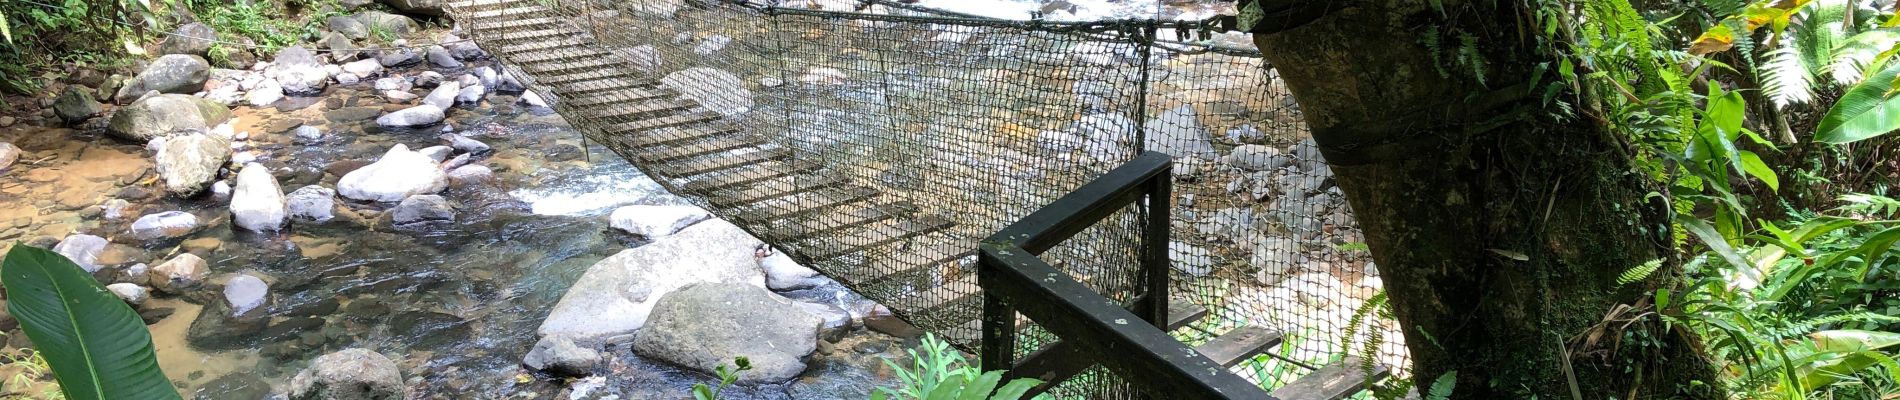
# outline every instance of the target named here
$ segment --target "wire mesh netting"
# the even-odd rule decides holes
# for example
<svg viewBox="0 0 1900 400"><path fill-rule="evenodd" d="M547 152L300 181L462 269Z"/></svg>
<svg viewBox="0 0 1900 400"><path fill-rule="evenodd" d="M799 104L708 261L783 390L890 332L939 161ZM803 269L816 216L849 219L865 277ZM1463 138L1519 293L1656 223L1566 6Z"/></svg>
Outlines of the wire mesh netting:
<svg viewBox="0 0 1900 400"><path fill-rule="evenodd" d="M1290 95L1257 53L1209 43L1246 43L1243 35L1174 31L1182 25L1130 20L1077 22L995 20L940 12L883 0L794 2L641 0L633 1L465 0L449 4L459 24L575 126L679 193L749 230L774 246L966 350L976 349L981 307L973 256L977 241L1149 149L1176 155L1172 224L1173 298L1205 307L1210 314L1173 333L1188 344L1200 344L1239 326L1262 326L1285 334L1281 346L1237 365L1234 372L1272 388L1349 354L1402 370L1408 363L1397 323L1366 306L1381 285L1350 211L1308 134ZM1140 220L1147 211L1136 204L1042 255L1045 259L1113 300L1125 302L1140 294ZM1075 397L1119 397L1116 380L1098 367L1058 392ZM1024 353L1053 339L1031 323L1020 328ZM1188 37L1212 39L1192 44L1171 41Z"/></svg>

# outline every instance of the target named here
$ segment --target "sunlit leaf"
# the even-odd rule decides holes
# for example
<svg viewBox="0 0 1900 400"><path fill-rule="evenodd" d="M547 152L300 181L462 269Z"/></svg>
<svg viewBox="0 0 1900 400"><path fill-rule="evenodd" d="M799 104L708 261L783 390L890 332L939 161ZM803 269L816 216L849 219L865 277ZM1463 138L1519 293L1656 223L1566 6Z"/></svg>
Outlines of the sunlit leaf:
<svg viewBox="0 0 1900 400"><path fill-rule="evenodd" d="M1900 63L1887 68L1851 88L1830 108L1816 128L1816 139L1822 142L1837 144L1849 143L1887 134L1900 129L1900 99L1893 95L1896 75L1900 75Z"/></svg>

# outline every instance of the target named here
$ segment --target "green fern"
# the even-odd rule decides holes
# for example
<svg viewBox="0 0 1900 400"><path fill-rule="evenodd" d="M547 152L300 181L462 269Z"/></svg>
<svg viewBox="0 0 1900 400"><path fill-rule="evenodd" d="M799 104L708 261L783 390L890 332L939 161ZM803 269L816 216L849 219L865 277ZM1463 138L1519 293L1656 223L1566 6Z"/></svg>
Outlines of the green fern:
<svg viewBox="0 0 1900 400"><path fill-rule="evenodd" d="M1647 279L1662 266L1663 260L1658 258L1630 268L1621 273L1617 280L1617 285L1622 286Z"/></svg>
<svg viewBox="0 0 1900 400"><path fill-rule="evenodd" d="M1900 200L1880 195L1854 193L1841 196L1840 200L1846 204L1835 209L1841 212L1864 215L1877 218L1890 218L1900 211Z"/></svg>

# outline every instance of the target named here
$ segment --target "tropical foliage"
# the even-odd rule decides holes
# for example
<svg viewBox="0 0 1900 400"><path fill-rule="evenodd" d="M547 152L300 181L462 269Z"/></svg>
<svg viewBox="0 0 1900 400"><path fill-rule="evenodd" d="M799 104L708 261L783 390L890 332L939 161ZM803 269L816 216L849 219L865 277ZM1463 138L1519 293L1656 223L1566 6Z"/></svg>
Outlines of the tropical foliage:
<svg viewBox="0 0 1900 400"><path fill-rule="evenodd" d="M917 348L906 351L913 363L908 369L889 359L885 359L884 363L896 372L902 383L900 387L892 388L879 387L870 397L877 400L894 399L933 400L966 399L1014 400L1023 398L1026 392L1042 382L1034 379L1023 378L1001 383L1002 371L983 372L969 364L960 352L954 349L946 342L927 334ZM1039 400L1048 396L1036 396Z"/></svg>
<svg viewBox="0 0 1900 400"><path fill-rule="evenodd" d="M43 357L54 373L66 398L79 400L130 399L178 399L179 395L159 368L151 338L142 320L127 304L109 292L88 273L66 258L54 252L17 244L7 254L0 266L0 280L8 294L8 310L20 323L20 327L35 344L37 356Z"/></svg>

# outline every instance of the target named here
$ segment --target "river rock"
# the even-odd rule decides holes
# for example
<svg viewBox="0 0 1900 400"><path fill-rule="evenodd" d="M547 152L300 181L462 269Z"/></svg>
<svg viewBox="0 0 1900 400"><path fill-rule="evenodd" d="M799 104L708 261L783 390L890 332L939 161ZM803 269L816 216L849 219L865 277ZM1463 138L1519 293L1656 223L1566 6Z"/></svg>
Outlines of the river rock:
<svg viewBox="0 0 1900 400"><path fill-rule="evenodd" d="M457 134L443 134L438 137L448 143L450 147L457 151L478 155L487 153L491 151L491 147L483 142Z"/></svg>
<svg viewBox="0 0 1900 400"><path fill-rule="evenodd" d="M423 104L434 106L445 110L455 105L457 97L461 90L461 83L454 81L448 81L441 83L426 96L422 101Z"/></svg>
<svg viewBox="0 0 1900 400"><path fill-rule="evenodd" d="M387 114L377 118L376 123L381 126L388 127L408 127L432 125L441 122L445 117L444 109L430 104L425 103Z"/></svg>
<svg viewBox="0 0 1900 400"><path fill-rule="evenodd" d="M404 199L394 208L389 212L393 221L397 225L437 221L451 221L455 218L454 207L444 197L437 195L414 195Z"/></svg>
<svg viewBox="0 0 1900 400"><path fill-rule="evenodd" d="M397 202L412 195L438 193L447 186L447 178L435 162L425 155L408 149L405 145L397 144L375 162L345 174L337 183L337 192L346 198L367 201Z"/></svg>
<svg viewBox="0 0 1900 400"><path fill-rule="evenodd" d="M597 350L579 345L572 339L565 336L551 336L540 339L523 358L523 364L533 369L550 373L558 376L573 377L589 375L603 361L603 355Z"/></svg>
<svg viewBox="0 0 1900 400"><path fill-rule="evenodd" d="M215 135L199 132L192 133L165 138L164 143L154 157L156 171L163 182L167 192L181 198L193 196L202 191L216 178L219 171L233 153L230 141Z"/></svg>
<svg viewBox="0 0 1900 400"><path fill-rule="evenodd" d="M691 283L702 282L720 282L743 283L763 288L764 280L754 255L757 247L763 243L729 222L712 218L649 244L622 251L591 266L559 301L538 329L541 336L568 335L578 340L603 340L633 333L644 325L657 300L664 294Z"/></svg>
<svg viewBox="0 0 1900 400"><path fill-rule="evenodd" d="M1120 114L1110 113L1102 113L1087 116L1075 122L1070 129L1085 140L1087 154L1099 159L1117 159L1134 155L1133 142L1136 138L1138 126L1134 120Z"/></svg>
<svg viewBox="0 0 1900 400"><path fill-rule="evenodd" d="M251 163L245 165L238 174L237 181L229 206L237 226L254 231L277 231L284 227L287 216L285 196L274 176L271 175L267 167L257 163Z"/></svg>
<svg viewBox="0 0 1900 400"><path fill-rule="evenodd" d="M661 79L661 83L681 93L680 97L696 101L700 105L729 117L744 113L754 106L752 94L745 86L744 81L734 74L719 69L703 67L697 67L671 73Z"/></svg>
<svg viewBox="0 0 1900 400"><path fill-rule="evenodd" d="M760 259L759 264L766 277L767 287L775 291L786 291L806 289L816 287L827 283L830 279L820 275L817 271L799 264L794 260L783 253L775 252L773 255Z"/></svg>
<svg viewBox="0 0 1900 400"><path fill-rule="evenodd" d="M150 285L162 292L174 294L178 294L201 285L208 273L208 266L205 260L192 253L181 253L164 263L150 269L147 274Z"/></svg>
<svg viewBox="0 0 1900 400"><path fill-rule="evenodd" d="M441 68L456 69L464 67L464 64L453 56L448 49L438 45L432 45L426 49L426 59L431 63Z"/></svg>
<svg viewBox="0 0 1900 400"><path fill-rule="evenodd" d="M16 146L7 142L0 142L0 171L5 171L17 161L23 152Z"/></svg>
<svg viewBox="0 0 1900 400"><path fill-rule="evenodd" d="M661 296L646 327L634 340L634 353L709 373L738 356L748 357L754 369L740 375L739 381L747 383L779 383L795 377L805 369L803 358L816 349L816 332L821 320L798 307L791 301L755 286L731 283L700 282L689 285Z"/></svg>
<svg viewBox="0 0 1900 400"><path fill-rule="evenodd" d="M311 365L298 373L290 382L290 400L397 400L405 398L406 393L400 371L396 363L381 354L361 348L351 348L323 355L312 360Z"/></svg>
<svg viewBox="0 0 1900 400"><path fill-rule="evenodd" d="M334 32L325 33L315 44L320 48L328 50L332 60L339 62L353 60L357 59L362 53L360 49L351 38L342 33Z"/></svg>
<svg viewBox="0 0 1900 400"><path fill-rule="evenodd" d="M543 108L550 107L550 104L537 93L532 91L524 92L520 98L523 103L533 107L539 107Z"/></svg>
<svg viewBox="0 0 1900 400"><path fill-rule="evenodd" d="M115 284L106 285L106 289L127 303L136 308L149 298L149 294L145 288L133 283L113 283Z"/></svg>
<svg viewBox="0 0 1900 400"><path fill-rule="evenodd" d="M293 130L294 135L299 139L306 141L314 141L322 139L324 135L320 129L309 125L301 125Z"/></svg>
<svg viewBox="0 0 1900 400"><path fill-rule="evenodd" d="M435 87L444 81L445 77L439 73L434 71L424 71L417 74L412 81L415 87L428 88Z"/></svg>
<svg viewBox="0 0 1900 400"><path fill-rule="evenodd" d="M224 299L232 312L231 316L246 316L253 311L261 311L263 306L268 299L269 285L262 280L249 274L239 274L234 276L225 283L223 291Z"/></svg>
<svg viewBox="0 0 1900 400"><path fill-rule="evenodd" d="M76 233L67 236L55 245L52 250L57 253L67 258L89 273L97 271L101 266L96 264L100 256L105 250L109 243L106 239L98 236Z"/></svg>
<svg viewBox="0 0 1900 400"><path fill-rule="evenodd" d="M464 187L472 184L492 182L495 178L492 170L485 166L479 165L466 165L449 171L447 174L451 186L458 187Z"/></svg>
<svg viewBox="0 0 1900 400"><path fill-rule="evenodd" d="M187 129L208 129L231 118L233 113L222 104L190 95L156 95L156 97L147 97L122 108L113 114L111 123L106 123L106 133L135 142L141 142Z"/></svg>
<svg viewBox="0 0 1900 400"><path fill-rule="evenodd" d="M485 52L477 45L474 42L462 39L453 34L445 34L440 41L447 48L454 57L460 60L471 60L483 58L487 56Z"/></svg>
<svg viewBox="0 0 1900 400"><path fill-rule="evenodd" d="M1286 165L1290 159L1280 153L1279 149L1268 146L1248 144L1239 146L1232 150L1228 156L1224 157L1223 161L1235 167L1250 171L1264 171L1277 169Z"/></svg>
<svg viewBox="0 0 1900 400"><path fill-rule="evenodd" d="M208 79L210 66L207 61L198 56L192 55L173 54L159 57L122 87L115 96L115 100L120 104L130 103L150 91L156 91L162 93L193 93L203 90Z"/></svg>
<svg viewBox="0 0 1900 400"><path fill-rule="evenodd" d="M455 151L452 147L439 145L437 146L431 146L420 149L416 151L426 156L437 163L442 165L445 169L465 164L465 159L463 162L453 166L446 165L444 162L449 160Z"/></svg>
<svg viewBox="0 0 1900 400"><path fill-rule="evenodd" d="M330 74L309 50L301 46L290 46L279 51L265 72L266 76L276 79L287 94L305 96L320 94L328 82Z"/></svg>
<svg viewBox="0 0 1900 400"><path fill-rule="evenodd" d="M682 6L682 0L629 0L615 3L619 8L626 11L647 16L660 17L672 17Z"/></svg>
<svg viewBox="0 0 1900 400"><path fill-rule="evenodd" d="M328 17L325 21L325 28L333 33L336 33L348 39L360 40L369 38L370 34L369 27L356 16L344 16L340 15Z"/></svg>
<svg viewBox="0 0 1900 400"><path fill-rule="evenodd" d="M358 13L353 17L365 26L365 39L385 39L374 37L376 32L385 32L398 37L386 38L393 39L420 30L420 25L413 19L404 16L378 11L371 10Z"/></svg>
<svg viewBox="0 0 1900 400"><path fill-rule="evenodd" d="M266 78L261 81L259 85L247 93L245 97L246 103L254 107L266 107L285 97L284 91L281 85L274 79L270 79Z"/></svg>
<svg viewBox="0 0 1900 400"><path fill-rule="evenodd" d="M166 55L185 55L206 56L208 52L217 39L217 34L212 28L202 23L193 22L180 26L170 35L165 38L159 45L159 53Z"/></svg>
<svg viewBox="0 0 1900 400"><path fill-rule="evenodd" d="M380 74L383 70L383 65L377 61L365 59L366 60L358 60L343 64L340 67L343 71L354 75L360 78L368 78Z"/></svg>
<svg viewBox="0 0 1900 400"><path fill-rule="evenodd" d="M705 210L694 206L630 205L615 209L609 216L610 226L626 232L650 238L655 238L670 235L696 223L711 218L711 214Z"/></svg>
<svg viewBox="0 0 1900 400"><path fill-rule="evenodd" d="M103 108L92 96L89 91L77 86L68 86L56 99L53 106L56 116L70 125L75 125L101 113Z"/></svg>
<svg viewBox="0 0 1900 400"><path fill-rule="evenodd" d="M1183 105L1165 112L1149 122L1145 130L1146 138L1145 144L1147 149L1169 154L1178 157L1199 157L1210 160L1215 153L1210 134L1201 124L1193 105Z"/></svg>
<svg viewBox="0 0 1900 400"><path fill-rule="evenodd" d="M320 222L329 220L334 216L333 211L335 204L334 197L337 191L318 185L309 185L300 188L290 193L287 198L287 208L289 217L303 220Z"/></svg>
<svg viewBox="0 0 1900 400"><path fill-rule="evenodd" d="M385 67L402 67L421 63L423 56L411 48L397 48L399 49L385 50L378 56L376 61Z"/></svg>
<svg viewBox="0 0 1900 400"><path fill-rule="evenodd" d="M406 13L411 14L431 16L439 16L444 15L442 0L380 0L380 2L400 11Z"/></svg>
<svg viewBox="0 0 1900 400"><path fill-rule="evenodd" d="M196 216L190 213L175 210L146 215L141 217L132 223L130 230L133 237L142 240L153 240L177 238L188 234L199 228L199 222Z"/></svg>
<svg viewBox="0 0 1900 400"><path fill-rule="evenodd" d="M467 104L476 104L480 102L486 93L485 87L478 85L473 85L471 86L463 87L457 94L455 99L456 103Z"/></svg>

